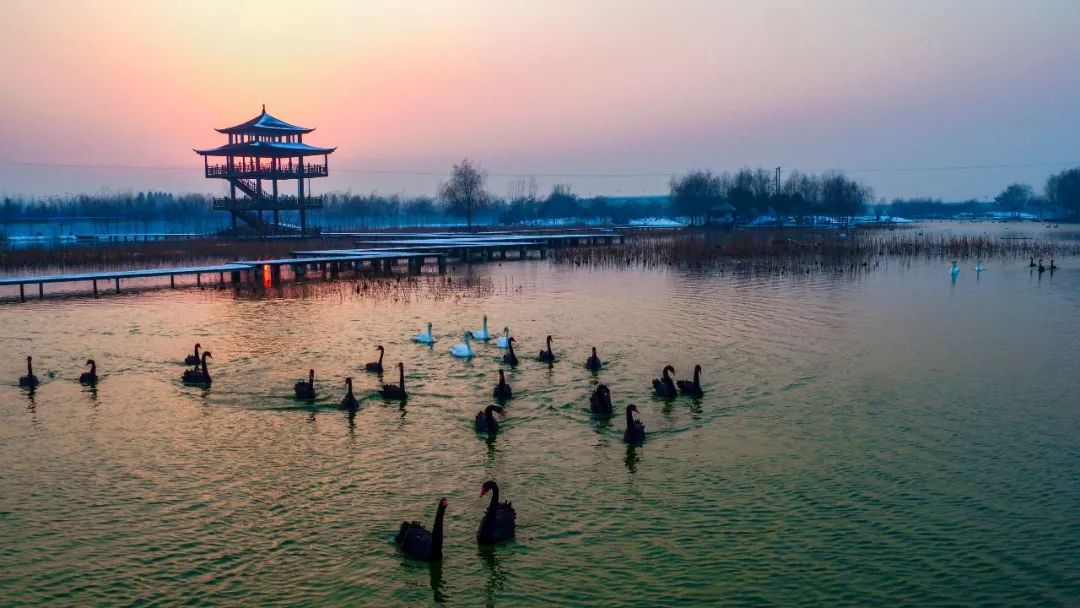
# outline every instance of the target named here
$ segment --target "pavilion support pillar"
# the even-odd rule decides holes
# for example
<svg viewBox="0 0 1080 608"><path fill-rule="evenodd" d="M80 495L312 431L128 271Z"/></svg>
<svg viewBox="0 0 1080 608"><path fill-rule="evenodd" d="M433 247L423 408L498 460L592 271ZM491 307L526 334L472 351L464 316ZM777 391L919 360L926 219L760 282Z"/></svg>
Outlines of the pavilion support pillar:
<svg viewBox="0 0 1080 608"><path fill-rule="evenodd" d="M98 287L97 280L93 280L92 282L93 288L93 293L94 297L98 297Z"/></svg>
<svg viewBox="0 0 1080 608"><path fill-rule="evenodd" d="M540 255L540 259L546 259L547 255L547 252L546 247L541 246L539 250Z"/></svg>
<svg viewBox="0 0 1080 608"><path fill-rule="evenodd" d="M219 284L224 287L224 272L219 272Z"/></svg>
<svg viewBox="0 0 1080 608"><path fill-rule="evenodd" d="M39 283L39 299L43 299L44 297L44 291L43 289L44 283Z"/></svg>
<svg viewBox="0 0 1080 608"><path fill-rule="evenodd" d="M527 258L527 251L526 247L523 246L519 248L519 259L523 260Z"/></svg>
<svg viewBox="0 0 1080 608"><path fill-rule="evenodd" d="M439 274L445 274L447 270L447 255L444 253L438 255L438 270Z"/></svg>
<svg viewBox="0 0 1080 608"><path fill-rule="evenodd" d="M232 271L230 277L231 283L235 285L241 283L241 273L238 271Z"/></svg>
<svg viewBox="0 0 1080 608"><path fill-rule="evenodd" d="M196 273L197 282L197 286L201 287L201 273Z"/></svg>
<svg viewBox="0 0 1080 608"><path fill-rule="evenodd" d="M19 283L20 301L25 302L26 298L25 297L24 285Z"/></svg>
<svg viewBox="0 0 1080 608"><path fill-rule="evenodd" d="M170 280L170 286L171 288L175 288L175 275L171 275L169 276Z"/></svg>
<svg viewBox="0 0 1080 608"><path fill-rule="evenodd" d="M409 268L410 274L417 275L421 274L422 258L418 257L409 258Z"/></svg>
<svg viewBox="0 0 1080 608"><path fill-rule="evenodd" d="M115 291L116 293L120 293L120 278L116 276L115 281Z"/></svg>

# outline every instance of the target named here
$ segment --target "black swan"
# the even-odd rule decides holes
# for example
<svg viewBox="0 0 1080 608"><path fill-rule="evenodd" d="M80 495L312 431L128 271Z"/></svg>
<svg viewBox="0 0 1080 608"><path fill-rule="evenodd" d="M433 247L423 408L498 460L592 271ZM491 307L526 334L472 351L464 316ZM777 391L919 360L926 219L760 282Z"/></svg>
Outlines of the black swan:
<svg viewBox="0 0 1080 608"><path fill-rule="evenodd" d="M383 373L383 366L382 364L385 351L383 345L378 345L376 348L380 353L378 361L366 363L365 367L366 371L371 372Z"/></svg>
<svg viewBox="0 0 1080 608"><path fill-rule="evenodd" d="M653 379L653 386L656 395L666 398L676 397L678 393L675 383L669 374L669 372L673 373L675 370L672 366L668 365L663 370L661 379Z"/></svg>
<svg viewBox="0 0 1080 608"><path fill-rule="evenodd" d="M1036 266L1035 262L1033 257L1032 256L1030 262L1029 267L1031 268L1035 268Z"/></svg>
<svg viewBox="0 0 1080 608"><path fill-rule="evenodd" d="M200 362L200 356L199 352L202 344L196 343L194 349L194 355L187 355L184 362L187 365L198 365Z"/></svg>
<svg viewBox="0 0 1080 608"><path fill-rule="evenodd" d="M512 389L510 385L506 383L505 378L504 371L500 369L498 370L499 376L499 382L493 391L494 399L501 401L505 401L512 398Z"/></svg>
<svg viewBox="0 0 1080 608"><path fill-rule="evenodd" d="M700 384L701 365L695 365L693 380L678 380L677 385L680 391L684 395L698 397L703 396L703 391Z"/></svg>
<svg viewBox="0 0 1080 608"><path fill-rule="evenodd" d="M626 428L624 432L624 442L631 444L639 444L645 442L645 428L643 423L633 418L633 413L638 411L636 405L631 404L626 407Z"/></svg>
<svg viewBox="0 0 1080 608"><path fill-rule="evenodd" d="M403 522L395 538L395 542L404 555L409 558L426 561L438 561L442 559L443 536L443 521L448 502L446 498L442 498L439 503L431 533L427 530L417 521Z"/></svg>
<svg viewBox="0 0 1080 608"><path fill-rule="evenodd" d="M554 355L551 349L552 337L548 334L546 341L547 349L540 351L539 356L539 361L549 363L554 363L556 360Z"/></svg>
<svg viewBox="0 0 1080 608"><path fill-rule="evenodd" d="M497 543L513 537L515 533L516 521L515 523L516 514L510 501L499 502L499 487L495 481L490 480L483 483L481 497L490 491L492 495L488 506L483 517L477 533L477 542L484 545Z"/></svg>
<svg viewBox="0 0 1080 608"><path fill-rule="evenodd" d="M27 375L19 378L19 386L25 388L34 388L39 384L39 380L34 374L32 368L32 357L28 355L26 359L27 365Z"/></svg>
<svg viewBox="0 0 1080 608"><path fill-rule="evenodd" d="M513 343L517 340L511 336L507 341L508 347L508 352L504 354L503 363L508 365L515 366L518 364L518 359L514 351Z"/></svg>
<svg viewBox="0 0 1080 608"><path fill-rule="evenodd" d="M182 376L182 381L187 384L204 385L211 385L212 379L208 371L207 362L207 358L213 358L210 351L203 351L201 355L201 369L197 368L185 371Z"/></svg>
<svg viewBox="0 0 1080 608"><path fill-rule="evenodd" d="M491 405L486 407L483 411L477 413L475 417L475 426L476 432L481 433L493 434L497 433L499 427L498 423L492 413L497 411L500 415L504 413L504 408L500 406Z"/></svg>
<svg viewBox="0 0 1080 608"><path fill-rule="evenodd" d="M1042 273L1046 270L1043 264L1043 260L1044 259L1040 258L1037 268L1038 272Z"/></svg>
<svg viewBox="0 0 1080 608"><path fill-rule="evenodd" d="M342 409L354 410L358 408L358 402L353 393L353 386L352 377L345 378L345 384L347 388L347 392L341 403Z"/></svg>
<svg viewBox="0 0 1080 608"><path fill-rule="evenodd" d="M96 372L96 362L92 359L87 359L86 365L91 367L90 371L81 373L79 379L80 383L85 384L96 384L98 378Z"/></svg>
<svg viewBox="0 0 1080 608"><path fill-rule="evenodd" d="M298 399L307 400L311 400L315 399L316 395L314 384L315 373L313 369L309 369L309 376L307 381L297 381L294 386L295 397Z"/></svg>
<svg viewBox="0 0 1080 608"><path fill-rule="evenodd" d="M598 371L602 368L602 363L597 354L596 347L592 347L592 352L591 356L586 359L585 367L591 371Z"/></svg>
<svg viewBox="0 0 1080 608"><path fill-rule="evenodd" d="M1058 269L1058 267L1055 263L1055 259L1052 259L1049 268L1050 272Z"/></svg>
<svg viewBox="0 0 1080 608"><path fill-rule="evenodd" d="M613 413L613 407L610 394L610 390L605 384L599 384L596 388L590 398L590 407L593 414L600 417L610 417Z"/></svg>
<svg viewBox="0 0 1080 608"><path fill-rule="evenodd" d="M390 399L407 399L407 394L405 388L405 379L403 363L399 362L397 365L400 373L399 378L399 384L384 384L380 392L383 398Z"/></svg>

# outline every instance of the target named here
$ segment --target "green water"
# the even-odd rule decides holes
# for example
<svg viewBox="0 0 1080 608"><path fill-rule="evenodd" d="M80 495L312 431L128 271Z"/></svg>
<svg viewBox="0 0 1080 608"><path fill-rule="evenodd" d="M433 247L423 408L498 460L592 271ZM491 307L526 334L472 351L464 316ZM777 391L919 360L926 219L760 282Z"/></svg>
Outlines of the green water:
<svg viewBox="0 0 1080 608"><path fill-rule="evenodd" d="M541 606L1073 604L1080 598L1080 322L1080 268L1068 259L1060 272L1039 278L1018 262L991 262L980 278L967 269L952 283L942 262L890 263L871 272L759 277L659 270L591 270L528 262L458 269L491 279L494 292L477 297L375 299L343 289L304 299L236 299L227 291L170 290L90 299L56 299L1 306L0 419L0 605L354 605ZM471 363L453 359L448 350L487 313L494 332L509 324L518 341L521 366L506 375L515 392L498 436L489 442L473 433L472 417L489 402L503 350L480 344ZM438 500L448 497L445 561L435 568L402 559L391 540L402 518L430 524ZM496 479L518 512L517 540L482 552L473 538L487 500L478 495L486 479ZM637 402L649 436L643 448L627 448L621 441L622 420L599 424L589 416L587 395L598 380L611 386L616 408ZM381 342L389 363L405 361L410 399L404 408L373 398L377 379L361 370ZM668 362L685 378L701 363L706 397L665 403L650 397L651 381ZM196 339L212 351L213 389L182 387L178 362ZM292 401L290 387L312 367L324 398L314 407ZM345 375L355 376L362 407L352 418L335 407ZM14 385L29 352L44 383L31 395ZM96 358L103 378L94 391L74 381L86 357ZM550 369L534 359L548 333L561 360ZM440 340L432 350L408 341L429 320ZM607 365L595 377L581 365L594 344Z"/></svg>

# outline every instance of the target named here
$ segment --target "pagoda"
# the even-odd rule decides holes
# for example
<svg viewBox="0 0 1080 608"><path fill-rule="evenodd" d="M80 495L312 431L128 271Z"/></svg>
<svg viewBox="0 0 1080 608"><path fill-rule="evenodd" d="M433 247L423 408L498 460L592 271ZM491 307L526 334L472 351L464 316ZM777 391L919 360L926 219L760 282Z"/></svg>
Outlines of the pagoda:
<svg viewBox="0 0 1080 608"><path fill-rule="evenodd" d="M219 147L194 151L204 158L205 177L228 180L230 187L229 197L214 199L214 209L230 212L234 231L240 221L259 231L272 232L295 231L295 228L282 226L279 216L279 211L299 211L299 233L307 233L307 210L322 208L322 197L313 197L305 191L305 179L328 176L328 157L336 148L316 147L303 142L303 137L315 129L297 126L268 115L264 104L259 115L241 124L215 130L228 136L228 143ZM297 180L296 195L279 195L279 180ZM263 211L272 211L272 223L267 223ZM215 157L221 161L210 164L209 157ZM269 181L270 191L264 189L264 181Z"/></svg>

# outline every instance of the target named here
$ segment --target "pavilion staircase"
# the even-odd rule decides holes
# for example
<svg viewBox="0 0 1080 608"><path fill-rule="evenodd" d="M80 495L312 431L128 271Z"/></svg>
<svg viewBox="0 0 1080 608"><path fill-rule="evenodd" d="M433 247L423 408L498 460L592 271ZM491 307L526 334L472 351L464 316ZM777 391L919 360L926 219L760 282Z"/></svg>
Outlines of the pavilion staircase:
<svg viewBox="0 0 1080 608"><path fill-rule="evenodd" d="M286 233L299 232L296 228L284 225L276 225L263 219L259 212L246 209L237 208L232 210L240 220L250 227L264 231L284 232ZM234 177L230 177L228 181L251 199L265 201L270 199L270 195L261 189L255 180Z"/></svg>
<svg viewBox="0 0 1080 608"><path fill-rule="evenodd" d="M255 180L246 179L237 177L229 177L228 182L240 190L249 197L253 199L267 199L269 195L260 188Z"/></svg>

